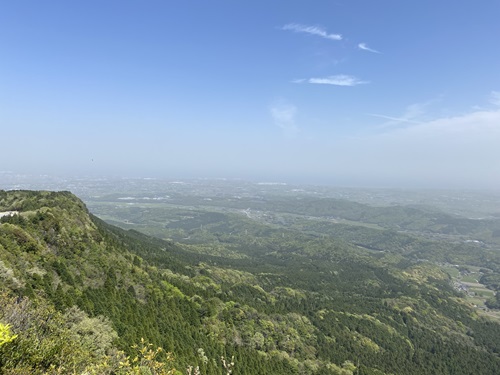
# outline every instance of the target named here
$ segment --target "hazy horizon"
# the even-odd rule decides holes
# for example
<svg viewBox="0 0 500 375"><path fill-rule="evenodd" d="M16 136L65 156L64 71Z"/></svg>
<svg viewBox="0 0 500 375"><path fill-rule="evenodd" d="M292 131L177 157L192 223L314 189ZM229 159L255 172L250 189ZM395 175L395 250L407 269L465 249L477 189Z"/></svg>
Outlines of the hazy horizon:
<svg viewBox="0 0 500 375"><path fill-rule="evenodd" d="M27 0L0 4L0 42L3 48L0 63L0 126L3 142L0 169L17 174L42 174L58 176L103 176L174 179L197 178L237 178L246 180L361 187L412 188L500 189L500 74L500 50L495 47L499 29L500 2L488 0L480 4L424 1L415 2L319 1L311 5L297 1L277 2L147 2L92 1L78 2Z"/></svg>

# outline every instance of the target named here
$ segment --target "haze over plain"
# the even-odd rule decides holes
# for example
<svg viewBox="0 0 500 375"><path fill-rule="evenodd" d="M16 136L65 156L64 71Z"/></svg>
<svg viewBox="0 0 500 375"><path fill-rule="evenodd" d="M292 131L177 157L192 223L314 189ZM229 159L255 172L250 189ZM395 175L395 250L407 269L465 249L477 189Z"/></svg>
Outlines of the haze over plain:
<svg viewBox="0 0 500 375"><path fill-rule="evenodd" d="M107 175L130 177L223 177L358 186L397 187L499 188L500 134L500 51L498 47L500 3L490 0L480 2L424 1L318 1L240 2L218 1L150 2L129 1L41 2L31 0L0 3L0 124L3 156L0 170L21 173Z"/></svg>

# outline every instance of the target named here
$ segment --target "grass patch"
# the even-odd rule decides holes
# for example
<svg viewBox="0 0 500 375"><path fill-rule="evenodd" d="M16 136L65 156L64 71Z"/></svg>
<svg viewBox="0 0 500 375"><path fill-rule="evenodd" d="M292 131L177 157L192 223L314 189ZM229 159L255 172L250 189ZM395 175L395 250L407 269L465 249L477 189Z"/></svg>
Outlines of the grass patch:
<svg viewBox="0 0 500 375"><path fill-rule="evenodd" d="M478 278L479 276L475 274L470 274L462 277L461 280L464 282L474 283L478 283Z"/></svg>

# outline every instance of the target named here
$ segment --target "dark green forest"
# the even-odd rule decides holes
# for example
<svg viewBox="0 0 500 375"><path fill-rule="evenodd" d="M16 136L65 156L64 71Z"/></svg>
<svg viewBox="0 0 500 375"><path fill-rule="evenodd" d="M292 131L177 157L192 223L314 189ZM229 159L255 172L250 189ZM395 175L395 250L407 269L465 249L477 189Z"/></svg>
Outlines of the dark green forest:
<svg viewBox="0 0 500 375"><path fill-rule="evenodd" d="M68 192L0 191L0 213L6 213L0 220L0 373L13 374L249 374L500 374L500 323L480 313L453 284L451 277L438 263L459 263L483 268L481 282L493 291L499 287L500 262L498 252L475 242L443 241L430 234L471 234L496 242L496 221L474 222L431 212L434 222L423 211L412 208L375 209L368 216L360 206L351 211L343 202L291 202L281 199L268 203L280 214L257 221L231 212L178 212L178 219L145 228L157 237L111 225L91 214L83 202ZM294 215L313 214L329 217L333 214L379 227L294 219ZM415 235L416 230L429 232L425 237ZM490 307L496 307L496 297L489 301ZM247 209L247 201L235 208Z"/></svg>

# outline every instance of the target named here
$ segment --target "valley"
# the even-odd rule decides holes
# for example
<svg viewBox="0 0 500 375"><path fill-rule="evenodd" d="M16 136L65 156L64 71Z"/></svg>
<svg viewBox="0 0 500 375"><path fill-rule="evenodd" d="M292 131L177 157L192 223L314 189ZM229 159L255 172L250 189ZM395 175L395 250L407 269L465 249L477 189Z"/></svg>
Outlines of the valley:
<svg viewBox="0 0 500 375"><path fill-rule="evenodd" d="M338 198L340 192L323 188L253 183L237 181L175 181L139 180L78 182L71 185L83 201L68 193L5 191L0 198L0 212L17 211L0 219L0 263L5 306L0 311L0 322L15 308L6 297L13 294L56 310L62 320L69 319L69 309L78 309L90 319L106 319L101 329L116 337L107 343L132 356L131 346L145 340L175 354L176 375L198 366L204 374L221 374L223 364L215 358L234 358L233 374L424 374L466 374L477 370L494 375L500 367L500 330L497 294L500 279L499 222L494 209L481 212L489 219L472 219L427 206L391 204L370 204ZM1 348L17 345L19 351L29 337L15 319L7 321L19 338ZM99 358L87 347L81 366L91 368ZM20 359L11 358L3 366L20 366ZM61 369L65 362L50 362Z"/></svg>

